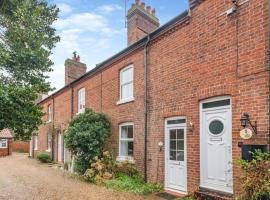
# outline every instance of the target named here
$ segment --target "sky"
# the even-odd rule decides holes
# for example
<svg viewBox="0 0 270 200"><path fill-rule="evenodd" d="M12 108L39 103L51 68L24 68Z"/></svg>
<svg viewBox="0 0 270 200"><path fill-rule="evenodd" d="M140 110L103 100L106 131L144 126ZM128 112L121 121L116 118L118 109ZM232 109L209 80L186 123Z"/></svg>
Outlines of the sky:
<svg viewBox="0 0 270 200"><path fill-rule="evenodd" d="M52 55L51 58L54 63L53 72L49 73L51 85L56 91L64 86L64 63L67 58L72 58L72 52L76 51L81 58L81 61L87 65L87 71L93 69L96 65L117 53L127 47L127 31L125 27L125 0L49 0L49 3L57 5L60 10L59 18L53 25L56 29L61 41L57 43ZM159 18L161 26L188 8L187 0L141 0L156 10L156 16ZM135 0L127 0L127 8L131 8L131 4L135 2Z"/></svg>

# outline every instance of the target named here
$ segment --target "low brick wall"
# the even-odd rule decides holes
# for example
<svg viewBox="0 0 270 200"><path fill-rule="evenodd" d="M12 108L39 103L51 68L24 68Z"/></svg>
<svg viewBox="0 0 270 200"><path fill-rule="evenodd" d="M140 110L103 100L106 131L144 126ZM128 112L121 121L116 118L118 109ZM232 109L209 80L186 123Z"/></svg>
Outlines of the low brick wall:
<svg viewBox="0 0 270 200"><path fill-rule="evenodd" d="M13 150L14 152L18 152L29 153L29 142L18 141L14 141L13 144Z"/></svg>

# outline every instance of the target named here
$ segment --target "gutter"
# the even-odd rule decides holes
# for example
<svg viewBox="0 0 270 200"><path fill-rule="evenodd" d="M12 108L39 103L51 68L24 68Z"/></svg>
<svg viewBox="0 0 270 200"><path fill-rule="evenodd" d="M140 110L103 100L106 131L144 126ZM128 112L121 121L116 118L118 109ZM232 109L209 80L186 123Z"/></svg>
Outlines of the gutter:
<svg viewBox="0 0 270 200"><path fill-rule="evenodd" d="M95 68L87 72L83 75L77 79L66 85L49 96L37 103L39 104L39 105L56 95L63 91L63 90L73 86L74 85L78 82L86 78L90 77L94 75L105 68L109 66L113 63L130 54L131 53L144 46L147 41L147 36L129 46L123 50L119 52L113 56L102 62L98 64L97 64ZM154 39L165 33L176 25L184 22L190 18L189 10L186 10L156 30L150 33L151 39Z"/></svg>
<svg viewBox="0 0 270 200"><path fill-rule="evenodd" d="M268 126L269 142L268 140L269 147L268 149L270 153L270 0L268 0L268 75L269 73L268 80L268 94L269 92L268 97L268 118L269 122Z"/></svg>
<svg viewBox="0 0 270 200"><path fill-rule="evenodd" d="M144 91L145 95L144 96L144 133L145 131L144 138L144 179L146 183L147 181L147 164L148 158L147 153L148 131L148 48L150 41L150 34L148 34L147 38L147 42L145 43L144 50Z"/></svg>

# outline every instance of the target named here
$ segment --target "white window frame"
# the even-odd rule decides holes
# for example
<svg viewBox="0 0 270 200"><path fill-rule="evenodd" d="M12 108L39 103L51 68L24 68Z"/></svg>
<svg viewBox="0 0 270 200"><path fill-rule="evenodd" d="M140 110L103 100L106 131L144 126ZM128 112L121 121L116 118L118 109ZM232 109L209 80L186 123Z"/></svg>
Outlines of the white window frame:
<svg viewBox="0 0 270 200"><path fill-rule="evenodd" d="M34 136L34 150L38 150L38 136Z"/></svg>
<svg viewBox="0 0 270 200"><path fill-rule="evenodd" d="M134 161L134 157L132 156L123 156L119 155L121 154L121 141L133 142L133 152L134 150L134 123L130 122L126 122L128 123L123 123L119 125L119 152L118 154L117 161L127 161L131 163L132 163L136 162ZM129 138L125 139L121 138L121 133L122 127L124 127L125 126L132 126L133 128L133 138L131 139L127 139Z"/></svg>
<svg viewBox="0 0 270 200"><path fill-rule="evenodd" d="M51 151L52 139L52 135L53 134L49 133L47 135L47 152L50 152ZM49 141L49 137L50 135L50 139Z"/></svg>
<svg viewBox="0 0 270 200"><path fill-rule="evenodd" d="M4 149L8 148L8 140L6 139L0 139L0 149ZM3 143L5 143L5 146L3 146Z"/></svg>
<svg viewBox="0 0 270 200"><path fill-rule="evenodd" d="M78 114L83 113L85 109L85 88L82 88L78 90Z"/></svg>
<svg viewBox="0 0 270 200"><path fill-rule="evenodd" d="M120 75L119 94L120 95L119 98L120 99L117 103L117 104L121 104L129 102L134 101L134 67L131 63L131 65L129 65L121 70L119 74ZM129 85L127 84L132 84L132 96L124 99L123 97L122 99L122 87L126 85ZM122 75L125 71L129 70L132 69L132 80L131 80L127 82L123 83L122 76Z"/></svg>
<svg viewBox="0 0 270 200"><path fill-rule="evenodd" d="M48 105L48 122L51 122L52 120L52 106L50 105Z"/></svg>

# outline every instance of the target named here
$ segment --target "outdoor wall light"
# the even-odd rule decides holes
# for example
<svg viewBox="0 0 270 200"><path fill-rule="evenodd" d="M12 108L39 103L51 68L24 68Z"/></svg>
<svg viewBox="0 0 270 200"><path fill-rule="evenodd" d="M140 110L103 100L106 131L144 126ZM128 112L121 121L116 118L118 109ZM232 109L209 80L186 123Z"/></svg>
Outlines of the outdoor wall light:
<svg viewBox="0 0 270 200"><path fill-rule="evenodd" d="M249 125L250 125L253 130L256 135L257 133L257 121L253 122L255 123L253 125L249 118L249 114L247 113L243 113L243 114L240 120L241 122L241 126L245 128Z"/></svg>
<svg viewBox="0 0 270 200"><path fill-rule="evenodd" d="M159 149L160 153L162 150L162 146L163 148L164 144L161 140L158 144Z"/></svg>

